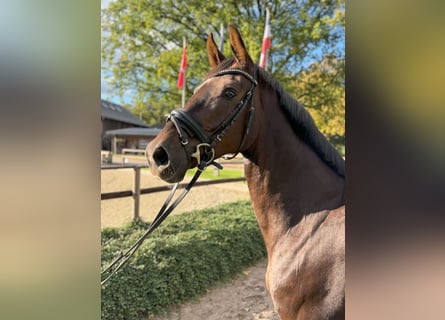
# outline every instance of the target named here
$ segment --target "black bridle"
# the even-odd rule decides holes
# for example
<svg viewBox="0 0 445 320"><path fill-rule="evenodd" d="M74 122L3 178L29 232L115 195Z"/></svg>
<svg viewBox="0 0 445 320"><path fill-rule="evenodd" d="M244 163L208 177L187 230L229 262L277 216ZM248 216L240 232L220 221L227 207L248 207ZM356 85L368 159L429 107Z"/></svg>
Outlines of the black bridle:
<svg viewBox="0 0 445 320"><path fill-rule="evenodd" d="M213 77L223 76L229 74L240 74L251 81L251 87L227 117L208 135L199 123L183 109L173 110L167 117L174 125L178 133L181 143L184 148L188 158L193 157L197 159L198 166L198 170L202 171L211 164L220 167L218 163L214 162L215 151L215 147L223 138L231 126L233 125L247 105L250 99L251 104L242 139L237 152L241 152L249 133L255 109L253 95L253 91L257 84L256 71L253 76L242 70L230 68L217 72ZM197 139L201 142L197 146L195 152L189 155L186 146L189 142L186 136Z"/></svg>
<svg viewBox="0 0 445 320"><path fill-rule="evenodd" d="M198 179L201 173L207 166L212 165L222 169L221 165L214 161L215 149L216 144L221 141L231 126L233 125L247 105L250 99L251 104L242 139L237 152L241 152L247 139L252 121L255 108L253 100L253 91L257 83L255 72L253 77L245 71L238 69L226 69L216 73L214 77L230 74L241 74L251 81L251 87L240 101L231 112L211 134L207 135L205 131L200 124L183 109L173 110L166 119L172 121L178 133L179 138L188 158L193 157L197 159L198 169L192 179L175 201L169 206L168 206L174 195L179 183L174 184L173 188L153 221L141 237L129 248L124 252L120 252L118 256L101 272L101 276L107 276L101 282L102 286L127 262L140 246L147 236L157 228L177 206L184 198ZM197 138L200 142L197 146L195 152L189 155L185 146L189 143L187 136L190 138ZM117 266L113 269L116 264Z"/></svg>

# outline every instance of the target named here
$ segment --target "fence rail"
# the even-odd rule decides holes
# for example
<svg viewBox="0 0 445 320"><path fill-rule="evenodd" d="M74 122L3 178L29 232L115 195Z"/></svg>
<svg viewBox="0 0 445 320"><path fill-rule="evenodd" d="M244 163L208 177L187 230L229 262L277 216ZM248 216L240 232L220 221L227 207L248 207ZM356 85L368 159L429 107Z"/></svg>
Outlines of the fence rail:
<svg viewBox="0 0 445 320"><path fill-rule="evenodd" d="M140 189L140 173L142 168L149 168L145 165L137 165L125 164L123 165L105 165L101 167L101 170L120 169L128 169L130 168L134 170L134 181L132 190L117 191L111 192L101 193L101 200L106 200L122 198L129 197L133 197L134 209L134 220L139 219L140 196L144 194L148 194L165 191L170 191L172 187L167 185ZM195 186L202 186L232 182L246 181L245 177L238 178L232 178L212 180L198 181L195 184ZM185 188L187 185L187 183L181 183L177 188Z"/></svg>

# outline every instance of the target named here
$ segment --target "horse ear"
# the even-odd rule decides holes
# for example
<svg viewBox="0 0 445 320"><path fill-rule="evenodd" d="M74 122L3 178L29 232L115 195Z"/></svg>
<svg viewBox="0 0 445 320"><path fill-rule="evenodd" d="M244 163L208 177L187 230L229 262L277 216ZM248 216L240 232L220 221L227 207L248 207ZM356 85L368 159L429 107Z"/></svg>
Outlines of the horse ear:
<svg viewBox="0 0 445 320"><path fill-rule="evenodd" d="M237 62L243 66L247 67L254 64L246 49L243 41L237 29L233 25L229 25L229 32L231 48L235 58Z"/></svg>
<svg viewBox="0 0 445 320"><path fill-rule="evenodd" d="M212 68L216 67L219 64L225 59L224 55L219 50L214 40L213 35L212 33L209 33L207 40L207 48L209 61Z"/></svg>

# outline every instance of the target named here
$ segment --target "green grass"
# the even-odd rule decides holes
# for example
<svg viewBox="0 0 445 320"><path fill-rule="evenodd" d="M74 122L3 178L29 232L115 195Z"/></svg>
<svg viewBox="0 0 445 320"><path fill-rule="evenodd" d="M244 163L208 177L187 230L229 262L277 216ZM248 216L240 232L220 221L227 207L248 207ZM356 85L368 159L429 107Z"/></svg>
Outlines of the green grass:
<svg viewBox="0 0 445 320"><path fill-rule="evenodd" d="M203 171L200 177L206 179L217 180L217 179L238 178L242 177L244 175L243 174L242 170L238 169L229 169L224 168L224 169L219 171L219 176L215 176L214 174L215 168L213 167L209 167ZM193 176L196 172L197 168L189 170L186 173L187 176Z"/></svg>

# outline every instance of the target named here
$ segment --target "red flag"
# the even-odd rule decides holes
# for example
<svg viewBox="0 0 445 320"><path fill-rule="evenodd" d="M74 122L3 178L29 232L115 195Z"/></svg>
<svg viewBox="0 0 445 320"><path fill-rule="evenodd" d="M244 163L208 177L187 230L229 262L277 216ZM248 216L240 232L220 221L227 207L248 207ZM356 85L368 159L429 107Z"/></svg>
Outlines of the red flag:
<svg viewBox="0 0 445 320"><path fill-rule="evenodd" d="M264 33L262 48L261 53L259 66L265 69L266 68L267 60L267 52L268 50L271 46L271 29L269 21L269 11L270 10L266 9L266 23Z"/></svg>
<svg viewBox="0 0 445 320"><path fill-rule="evenodd" d="M185 38L184 36L183 43L183 50L181 64L177 85L178 89L182 89L184 85L185 81L185 73L187 65L186 52L186 43Z"/></svg>

